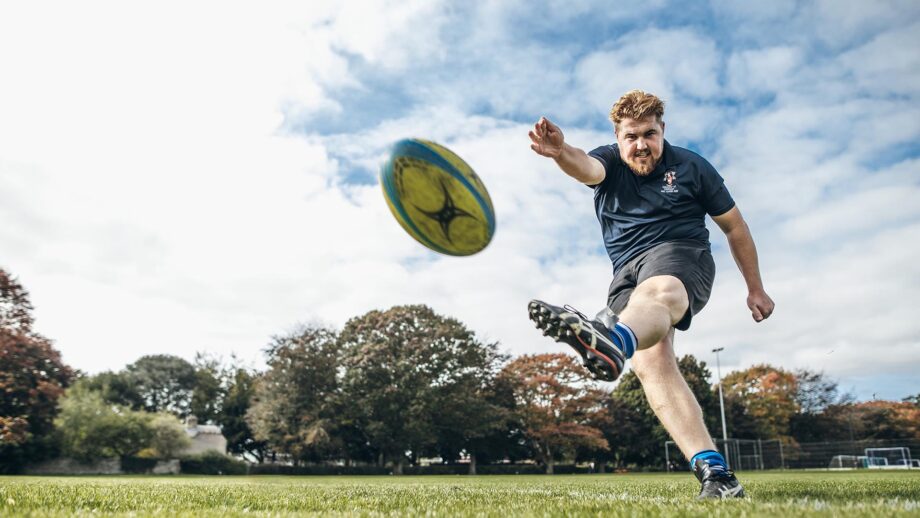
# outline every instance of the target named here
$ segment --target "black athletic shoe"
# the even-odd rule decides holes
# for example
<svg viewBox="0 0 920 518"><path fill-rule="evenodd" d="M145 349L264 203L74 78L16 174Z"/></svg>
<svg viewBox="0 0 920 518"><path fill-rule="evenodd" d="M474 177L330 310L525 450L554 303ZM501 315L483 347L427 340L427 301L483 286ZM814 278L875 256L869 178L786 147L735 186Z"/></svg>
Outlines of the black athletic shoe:
<svg viewBox="0 0 920 518"><path fill-rule="evenodd" d="M625 358L623 354L610 339L607 325L615 324L615 315L607 312L603 322L597 319L590 320L583 314L569 306L557 307L538 300L533 300L528 304L529 317L543 333L558 342L563 342L575 349L582 358L585 366L599 381L614 381L622 373Z"/></svg>
<svg viewBox="0 0 920 518"><path fill-rule="evenodd" d="M745 495L743 488L735 476L733 472L727 469L714 469L704 460L698 459L694 466L694 472L697 478L701 483L701 488L698 499L710 499L743 498Z"/></svg>

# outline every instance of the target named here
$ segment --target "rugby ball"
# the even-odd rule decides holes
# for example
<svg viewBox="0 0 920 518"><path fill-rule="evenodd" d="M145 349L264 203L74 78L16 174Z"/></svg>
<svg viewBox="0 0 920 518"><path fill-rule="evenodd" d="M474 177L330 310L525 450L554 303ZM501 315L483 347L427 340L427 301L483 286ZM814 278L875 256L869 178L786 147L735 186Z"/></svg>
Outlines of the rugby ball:
<svg viewBox="0 0 920 518"><path fill-rule="evenodd" d="M495 216L492 203L484 184L467 163L445 147L430 141L419 139L403 139L392 145L389 157L381 167L380 180L386 202L397 221L410 236L433 251L454 256L469 256L482 250L490 243L495 231Z"/></svg>

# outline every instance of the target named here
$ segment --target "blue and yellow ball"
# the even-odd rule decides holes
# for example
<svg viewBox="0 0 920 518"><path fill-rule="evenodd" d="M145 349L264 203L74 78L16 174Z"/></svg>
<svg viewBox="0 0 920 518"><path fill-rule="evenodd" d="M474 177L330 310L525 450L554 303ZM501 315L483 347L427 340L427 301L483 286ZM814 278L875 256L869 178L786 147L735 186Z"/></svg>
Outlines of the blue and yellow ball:
<svg viewBox="0 0 920 518"><path fill-rule="evenodd" d="M386 201L395 218L408 234L425 246L439 253L456 256L472 255L484 249L492 239L495 231L495 216L492 203L484 184L467 163L445 147L430 141L419 139L406 139L396 142L392 147L389 159L381 166L380 179Z"/></svg>

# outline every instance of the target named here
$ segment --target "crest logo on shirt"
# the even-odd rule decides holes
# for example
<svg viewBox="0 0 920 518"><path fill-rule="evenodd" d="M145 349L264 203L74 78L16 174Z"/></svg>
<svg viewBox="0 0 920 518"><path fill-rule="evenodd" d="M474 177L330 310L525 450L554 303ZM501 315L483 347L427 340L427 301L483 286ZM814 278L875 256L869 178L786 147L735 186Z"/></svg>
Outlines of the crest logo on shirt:
<svg viewBox="0 0 920 518"><path fill-rule="evenodd" d="M667 170L664 175L662 188L660 193L674 193L678 192L677 179L676 171L672 170Z"/></svg>

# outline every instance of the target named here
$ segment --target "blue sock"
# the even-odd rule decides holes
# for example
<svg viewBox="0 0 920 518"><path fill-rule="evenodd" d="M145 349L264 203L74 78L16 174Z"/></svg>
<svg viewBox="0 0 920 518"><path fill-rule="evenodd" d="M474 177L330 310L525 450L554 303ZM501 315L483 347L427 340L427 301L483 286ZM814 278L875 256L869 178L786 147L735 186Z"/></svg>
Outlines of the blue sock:
<svg viewBox="0 0 920 518"><path fill-rule="evenodd" d="M695 464L698 459L702 460L707 463L712 471L717 472L721 471L723 472L728 470L728 467L724 458L720 453L714 450L705 450L698 453L691 458L690 463L691 471L694 470Z"/></svg>
<svg viewBox="0 0 920 518"><path fill-rule="evenodd" d="M637 340L634 333L628 326L621 322L617 322L613 329L608 329L610 337L614 343L621 351L627 359L633 356L637 344Z"/></svg>

